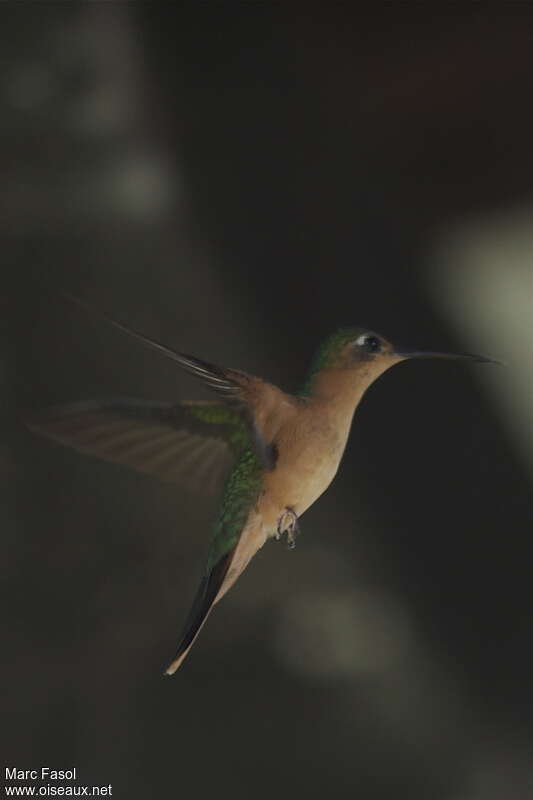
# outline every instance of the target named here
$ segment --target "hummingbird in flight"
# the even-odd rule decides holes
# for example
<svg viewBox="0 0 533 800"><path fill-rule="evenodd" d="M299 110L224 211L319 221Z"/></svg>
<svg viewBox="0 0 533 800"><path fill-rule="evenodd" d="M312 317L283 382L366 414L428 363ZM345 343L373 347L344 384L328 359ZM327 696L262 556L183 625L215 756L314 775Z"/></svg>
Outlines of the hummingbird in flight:
<svg viewBox="0 0 533 800"><path fill-rule="evenodd" d="M224 596L267 540L287 535L289 547L294 547L303 513L320 497L335 477L347 443L354 413L368 387L388 369L407 359L424 358L459 359L497 363L478 355L445 353L397 347L378 333L357 327L340 329L322 343L312 362L300 393L290 394L262 379L236 369L225 368L174 350L102 314L113 325L170 359L200 380L217 395L212 402L162 402L122 399L58 406L26 419L29 428L74 448L178 484L198 485L203 492L221 485L221 476L225 476L219 513L214 524L206 566L174 656L164 673L171 676L181 665L215 604Z"/></svg>

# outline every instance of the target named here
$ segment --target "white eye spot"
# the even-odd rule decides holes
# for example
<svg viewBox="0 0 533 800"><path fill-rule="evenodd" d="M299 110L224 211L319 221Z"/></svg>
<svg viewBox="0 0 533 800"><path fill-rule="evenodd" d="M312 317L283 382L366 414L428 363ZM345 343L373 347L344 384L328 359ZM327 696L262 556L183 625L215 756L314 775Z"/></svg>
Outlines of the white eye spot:
<svg viewBox="0 0 533 800"><path fill-rule="evenodd" d="M361 335L355 340L355 344L366 352L371 353L376 353L380 351L382 346L380 340L377 336L370 333L366 333Z"/></svg>

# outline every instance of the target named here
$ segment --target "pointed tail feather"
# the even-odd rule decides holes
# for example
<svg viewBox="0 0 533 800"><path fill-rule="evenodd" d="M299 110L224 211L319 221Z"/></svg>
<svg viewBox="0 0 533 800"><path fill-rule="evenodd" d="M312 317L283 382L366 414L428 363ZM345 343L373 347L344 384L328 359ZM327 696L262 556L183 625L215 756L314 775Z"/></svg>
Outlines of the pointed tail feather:
<svg viewBox="0 0 533 800"><path fill-rule="evenodd" d="M234 551L232 550L221 558L202 580L186 622L185 627L174 658L163 674L169 676L175 673L185 658L204 624L216 600L225 578L232 559Z"/></svg>

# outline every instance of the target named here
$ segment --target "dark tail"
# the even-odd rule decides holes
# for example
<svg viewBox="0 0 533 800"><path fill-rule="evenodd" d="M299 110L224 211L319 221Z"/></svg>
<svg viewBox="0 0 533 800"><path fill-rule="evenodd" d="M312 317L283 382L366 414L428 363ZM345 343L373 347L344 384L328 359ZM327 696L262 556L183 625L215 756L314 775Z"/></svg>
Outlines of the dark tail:
<svg viewBox="0 0 533 800"><path fill-rule="evenodd" d="M177 670L185 658L207 618L213 606L224 580L233 556L233 550L220 559L210 571L203 578L186 621L183 633L174 658L163 674L170 676Z"/></svg>

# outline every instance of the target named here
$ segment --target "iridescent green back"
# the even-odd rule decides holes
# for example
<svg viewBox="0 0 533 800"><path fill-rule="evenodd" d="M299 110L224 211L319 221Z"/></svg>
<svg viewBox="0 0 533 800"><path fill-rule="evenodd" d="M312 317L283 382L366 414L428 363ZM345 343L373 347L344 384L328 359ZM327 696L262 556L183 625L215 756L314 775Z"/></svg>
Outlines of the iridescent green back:
<svg viewBox="0 0 533 800"><path fill-rule="evenodd" d="M259 495L264 469L251 443L241 454L227 479L223 494L220 514L215 524L207 565L208 572L225 555L236 546L249 514Z"/></svg>

